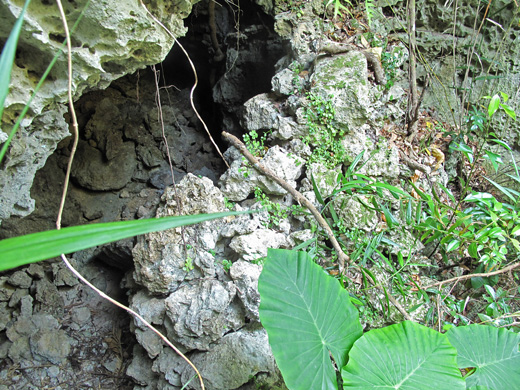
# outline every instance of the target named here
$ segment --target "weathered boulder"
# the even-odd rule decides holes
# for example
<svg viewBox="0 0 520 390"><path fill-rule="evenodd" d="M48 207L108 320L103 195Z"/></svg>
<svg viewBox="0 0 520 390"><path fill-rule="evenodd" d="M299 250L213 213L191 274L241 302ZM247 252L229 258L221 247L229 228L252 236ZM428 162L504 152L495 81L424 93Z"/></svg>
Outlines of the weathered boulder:
<svg viewBox="0 0 520 390"><path fill-rule="evenodd" d="M72 78L73 94L76 98L88 90L106 88L113 80L151 64L161 62L174 44L167 32L156 24L139 2L124 0L119 2L90 3L76 29L71 33L73 50L73 73ZM33 100L29 111L10 147L0 172L0 186L3 190L0 202L0 221L12 215L23 216L30 214L34 208L34 202L30 196L30 190L36 171L42 167L50 154L54 152L57 144L69 134L68 125L64 119L67 95L67 67L66 56L61 55ZM57 8L50 7L46 1L32 1L26 13L13 67L10 93L6 99L0 134L0 141L5 139L21 109L28 101L46 67L59 49L64 39L63 26ZM181 21L190 13L193 0L180 0L173 3L157 3L151 11L176 36L184 35L186 29ZM21 9L21 4L6 0L0 3L0 38L6 39ZM64 7L70 26L77 20L86 2L72 3L65 2Z"/></svg>
<svg viewBox="0 0 520 390"><path fill-rule="evenodd" d="M269 178L252 168L243 165L243 161L239 154L234 154L235 159L228 170L221 177L219 182L222 192L228 200L235 201L240 201L246 199L256 186L268 194L281 195L286 194L286 190ZM267 151L265 155L261 160L261 163L271 170L280 178L284 180L294 187L296 186L296 181L301 175L303 166L301 158L290 154L285 150L278 146L274 146Z"/></svg>
<svg viewBox="0 0 520 390"><path fill-rule="evenodd" d="M172 229L165 231L150 233L141 237L133 250L133 254L135 266L134 279L154 294L165 294L176 290L183 281L205 276L213 276L215 272L214 259L207 251L215 248L218 236L218 228L223 222L217 220L183 228ZM163 204L157 211L156 216L187 215L221 212L225 210L225 204L223 195L208 178L200 178L188 173L176 187L168 187L162 198ZM189 248L185 243L190 243Z"/></svg>
<svg viewBox="0 0 520 390"><path fill-rule="evenodd" d="M367 63L365 56L361 52L355 51L351 51L346 53L331 57L319 59L316 64L315 70L311 77L311 92L324 98L332 100L335 110L335 118L338 127L347 131L357 128L366 123L368 116L368 110L371 104L370 90L368 82Z"/></svg>
<svg viewBox="0 0 520 390"><path fill-rule="evenodd" d="M229 246L242 257L241 258L247 261L253 261L263 257L267 256L267 248L278 248L284 245L286 241L285 235L270 229L258 229L251 233L234 237Z"/></svg>

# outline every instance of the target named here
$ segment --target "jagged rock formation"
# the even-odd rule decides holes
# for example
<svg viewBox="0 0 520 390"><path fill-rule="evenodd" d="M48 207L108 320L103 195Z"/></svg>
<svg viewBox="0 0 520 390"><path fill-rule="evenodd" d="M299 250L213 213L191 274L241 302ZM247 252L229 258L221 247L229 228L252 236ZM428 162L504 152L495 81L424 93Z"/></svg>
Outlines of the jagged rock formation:
<svg viewBox="0 0 520 390"><path fill-rule="evenodd" d="M73 254L73 262L91 279L117 295L162 331L192 359L202 373L208 389L284 388L258 317L259 297L257 285L267 247L289 248L317 237L312 219L302 213L282 213L295 203L285 190L247 165L233 146L224 153L231 168L226 171L188 104L192 75L181 70L179 52L173 52L164 65L164 79L181 90L161 89L165 145L152 74L144 72L112 81L164 58L172 45L171 39L147 17L139 3L91 4L74 36L75 90L80 126L80 144L64 219L64 225L227 210L258 210L270 201L280 208L150 235ZM230 3L215 9L216 36L226 58L216 64L207 24L207 2L179 0L167 4L155 3L152 10L177 36L187 32L180 21L188 15L194 2L197 8L188 24L192 35L185 42L200 70L200 92L194 99L216 135L222 128L237 134L256 132L269 135L257 151L262 161L319 207L315 186L324 199L334 194L340 177L361 152L357 173L397 184L415 173L400 160L397 145L382 136L387 121L398 123L404 118L406 106L404 64L408 55L402 43L391 46L397 73L394 86L386 90L374 83L373 70L360 50L344 50L335 55L319 52L325 38L319 16L324 12L322 0L302 1L298 13L283 1L258 0L244 5L242 30L236 32ZM114 376L129 375L135 390L154 389L180 390L193 376L191 369L139 322L111 311L79 284L59 263L33 265L0 277L0 359L21 365L25 375L12 374L11 366L0 366L0 390L7 379L16 389L57 385L62 381L79 386L74 377L88 378L88 387L118 387L116 383L95 379L92 372L103 367ZM65 94L65 63L62 57L43 89L0 171L2 238L52 228L69 147ZM30 10L14 73L14 85L2 126L6 132L40 72L62 39L60 23L45 3L35 3ZM331 201L343 228L374 234L383 224L380 215L366 205L383 201L395 213L401 205L387 191L381 196L355 193L338 195ZM439 4L426 0L420 8L422 19L418 43L438 65L444 82L454 75L445 40L452 15ZM388 253L421 251L422 247L402 223L383 236L397 245L387 247ZM373 31L400 37L403 33L398 22L388 16L385 22L375 17ZM0 9L7 21L0 28L4 36L19 7L5 1ZM460 46L469 42L466 36L471 7L466 8L457 31ZM517 56L501 72L507 74L504 90L517 81ZM333 146L328 135L315 130L331 119L339 142ZM73 2L66 4L71 21L80 13ZM441 167L433 179L445 184L449 177ZM356 249L356 242L346 236L345 246ZM497 22L509 20L503 14L512 11L505 6ZM389 318L399 321L401 315L391 308ZM53 348L50 335L57 335L60 347ZM172 159L175 189L168 162L168 151ZM266 198L254 197L255 188L261 188ZM430 184L425 179L417 183L428 192ZM428 94L425 103L430 107L436 104ZM513 131L509 137L513 145L519 139ZM113 323L123 329L123 336L113 329ZM31 369L33 360L46 366ZM519 28L513 27L510 36L517 37ZM385 300L374 291L374 302ZM198 388L196 379L186 388ZM515 54L516 42L507 49ZM380 6L381 15L391 11ZM497 39L493 32L486 39Z"/></svg>
<svg viewBox="0 0 520 390"><path fill-rule="evenodd" d="M73 66L73 94L76 99L89 90L104 89L114 80L149 65L162 61L174 43L170 36L152 20L140 3L127 1L98 3L92 1L83 12L86 2L75 3L65 2L64 7L70 27L82 14L82 19L72 34ZM28 114L12 144L0 171L0 186L2 190L0 201L0 221L12 216L26 216L34 210L34 202L29 193L35 174L45 163L60 141L69 135L68 125L65 119L67 91L67 71L66 56L62 54L32 102ZM19 113L29 99L50 61L59 50L64 39L63 26L56 7L44 1L33 1L26 14L12 73L12 86L6 102L0 134L0 142L4 141ZM187 32L181 21L191 12L192 0L181 0L174 3L155 4L150 10L177 37ZM7 37L14 22L21 10L21 4L3 0L0 4L2 19L0 26L0 37Z"/></svg>

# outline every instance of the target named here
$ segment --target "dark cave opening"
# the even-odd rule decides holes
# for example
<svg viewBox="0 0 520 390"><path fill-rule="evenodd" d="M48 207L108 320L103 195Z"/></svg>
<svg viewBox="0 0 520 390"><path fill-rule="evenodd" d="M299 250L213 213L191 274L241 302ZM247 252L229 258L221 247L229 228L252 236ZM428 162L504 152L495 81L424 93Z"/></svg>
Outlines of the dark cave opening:
<svg viewBox="0 0 520 390"><path fill-rule="evenodd" d="M172 183L166 148L158 121L153 76L150 67L114 81L107 89L87 92L76 103L80 134L80 146L75 158L72 179L63 219L63 226L141 218L152 215L164 188ZM220 62L215 59L215 48L212 42L207 0L195 5L191 15L184 21L189 31L179 41L187 51L196 68L199 80L194 95L194 103L222 152L230 146L221 140L220 133L225 130L239 136L243 133L240 123L241 111L244 103L254 95L271 91L271 79L275 72L277 62L285 55L284 44L274 31L274 19L252 1L242 1L239 8L235 8L227 2L215 7L215 33L224 57ZM194 81L193 70L178 44L174 46L166 59L155 67L160 71L161 99L164 107L169 146L176 182L188 172L209 177L216 184L225 167L199 120L195 116L189 104L189 94ZM71 143L70 137L60 143L43 168L37 172L30 194L36 202L36 210L25 218L13 217L4 221L0 228L0 237L5 238L53 228Z"/></svg>
<svg viewBox="0 0 520 390"><path fill-rule="evenodd" d="M223 54L223 58L217 58L215 44L211 38L212 31L210 19L209 2L203 1L195 6L191 14L185 21L185 25L188 29L187 35L178 39L190 57L196 69L198 77L198 84L194 92L194 104L206 123L213 137L221 149L227 149L228 145L221 140L220 134L223 129L241 135L239 120L241 106L251 97L271 90L271 79L275 73L275 65L285 54L282 42L274 31L274 20L272 16L265 14L261 8L252 1L242 1L239 8L227 2L216 3L214 17L215 32L219 48ZM162 71L161 80L163 86L172 86L179 89L191 89L195 81L192 68L180 46L176 44L162 63L156 66Z"/></svg>

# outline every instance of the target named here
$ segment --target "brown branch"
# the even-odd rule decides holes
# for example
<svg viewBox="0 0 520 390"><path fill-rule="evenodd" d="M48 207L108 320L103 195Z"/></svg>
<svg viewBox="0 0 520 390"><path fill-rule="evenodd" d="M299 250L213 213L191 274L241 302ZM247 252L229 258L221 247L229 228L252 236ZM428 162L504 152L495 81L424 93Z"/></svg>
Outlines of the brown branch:
<svg viewBox="0 0 520 390"><path fill-rule="evenodd" d="M224 131L222 133L223 138L229 142L238 149L243 156L261 173L270 178L277 183L292 195L299 203L304 205L313 215L319 224L326 232L328 237L337 253L339 262L340 273L343 273L345 262L350 265L351 261L350 257L343 252L329 225L316 208L309 200L298 191L274 173L249 152L245 145L236 137ZM390 301L404 317L407 320L413 320L402 306L391 294L387 293L386 295ZM381 285L376 285L373 281L369 279L372 284L379 289L383 289Z"/></svg>
<svg viewBox="0 0 520 390"><path fill-rule="evenodd" d="M401 159L405 162L406 165L412 169L421 171L427 175L431 174L431 169L428 167L424 165L414 161L409 158L408 157L403 151L399 150L399 154Z"/></svg>
<svg viewBox="0 0 520 390"><path fill-rule="evenodd" d="M513 264L500 270L495 271L486 273L482 273L470 274L452 278L444 281L437 282L422 288L426 289L437 286L454 282L458 282L462 280L470 279L476 277L488 277L496 275L510 271L516 268L520 267L520 261Z"/></svg>
<svg viewBox="0 0 520 390"><path fill-rule="evenodd" d="M294 197L298 203L303 204L313 215L320 226L324 229L338 256L340 272L343 273L345 262L350 263L351 259L342 250L329 225L316 208L307 198L285 181L279 177L249 152L244 144L236 137L224 131L222 133L223 138L229 142L238 149L243 156L261 173L268 177L277 183Z"/></svg>
<svg viewBox="0 0 520 390"><path fill-rule="evenodd" d="M344 43L329 42L321 47L318 52L330 55L335 55L349 52L354 51L358 51L362 53L366 58L368 64L372 69L374 73L374 77L376 82L381 85L386 85L387 81L385 75L381 62L378 56L368 50L362 50L352 44Z"/></svg>

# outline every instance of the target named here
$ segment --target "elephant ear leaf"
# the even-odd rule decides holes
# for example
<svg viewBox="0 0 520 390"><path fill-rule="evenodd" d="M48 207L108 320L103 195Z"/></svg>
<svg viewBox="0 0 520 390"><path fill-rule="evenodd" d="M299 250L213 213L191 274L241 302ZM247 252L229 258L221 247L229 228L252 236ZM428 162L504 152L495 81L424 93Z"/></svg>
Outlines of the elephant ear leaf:
<svg viewBox="0 0 520 390"><path fill-rule="evenodd" d="M357 340L350 352L348 365L342 371L344 389L370 390L369 389L431 390L448 389L452 390L467 389L456 363L457 350L450 345L447 336L414 322L406 321L402 323L370 331Z"/></svg>
<svg viewBox="0 0 520 390"><path fill-rule="evenodd" d="M497 390L508 390L518 388L520 383L520 355L519 351L520 335L502 328L474 324L450 329L447 333L450 342L458 351L457 363L459 368L476 368L475 372L466 378L467 388L486 388Z"/></svg>
<svg viewBox="0 0 520 390"><path fill-rule="evenodd" d="M350 301L349 294L341 286L337 280L327 275L321 267L314 263L308 253L270 248L258 284L261 300L259 312L261 321L268 334L272 351L286 384L291 390L328 389L337 389L337 379L331 356L339 368L346 364L348 353L354 342L362 333L357 310Z"/></svg>

